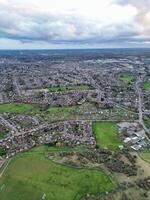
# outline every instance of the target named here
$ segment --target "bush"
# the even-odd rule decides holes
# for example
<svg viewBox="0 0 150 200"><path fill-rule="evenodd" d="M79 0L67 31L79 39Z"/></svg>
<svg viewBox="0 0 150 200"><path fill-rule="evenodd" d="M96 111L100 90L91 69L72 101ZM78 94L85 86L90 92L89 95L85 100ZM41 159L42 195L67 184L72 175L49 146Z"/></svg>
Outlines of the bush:
<svg viewBox="0 0 150 200"><path fill-rule="evenodd" d="M0 146L0 156L2 156L6 155L6 151L4 147Z"/></svg>

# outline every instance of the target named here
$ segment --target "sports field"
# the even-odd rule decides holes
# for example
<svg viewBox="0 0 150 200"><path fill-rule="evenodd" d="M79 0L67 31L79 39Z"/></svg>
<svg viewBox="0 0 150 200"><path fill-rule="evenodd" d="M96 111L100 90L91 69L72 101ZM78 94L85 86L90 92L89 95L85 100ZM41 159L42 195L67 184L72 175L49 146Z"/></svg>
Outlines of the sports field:
<svg viewBox="0 0 150 200"><path fill-rule="evenodd" d="M93 129L96 139L97 145L100 147L106 148L114 150L118 149L118 146L123 143L122 142L120 138L119 138L117 125L116 124L115 122L105 121L106 122L101 121L95 122L93 124Z"/></svg>

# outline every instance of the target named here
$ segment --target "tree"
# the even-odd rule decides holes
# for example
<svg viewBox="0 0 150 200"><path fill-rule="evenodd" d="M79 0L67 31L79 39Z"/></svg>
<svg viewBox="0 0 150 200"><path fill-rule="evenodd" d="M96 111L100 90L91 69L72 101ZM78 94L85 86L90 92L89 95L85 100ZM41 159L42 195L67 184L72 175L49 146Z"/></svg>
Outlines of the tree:
<svg viewBox="0 0 150 200"><path fill-rule="evenodd" d="M0 156L2 156L6 155L6 151L4 147L0 146Z"/></svg>

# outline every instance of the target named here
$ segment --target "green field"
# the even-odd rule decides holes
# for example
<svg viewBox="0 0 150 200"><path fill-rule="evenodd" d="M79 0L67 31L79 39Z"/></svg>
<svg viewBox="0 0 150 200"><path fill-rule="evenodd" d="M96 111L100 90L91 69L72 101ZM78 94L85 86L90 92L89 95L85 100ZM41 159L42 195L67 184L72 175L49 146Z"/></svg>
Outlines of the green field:
<svg viewBox="0 0 150 200"><path fill-rule="evenodd" d="M49 114L52 113L59 113L61 112L66 113L70 113L75 111L76 110L76 106L61 106L63 107L53 106L55 107L50 106L44 110L42 108L40 105L23 103L7 103L5 104L0 104L0 113L8 112L11 113L45 113L45 112Z"/></svg>
<svg viewBox="0 0 150 200"><path fill-rule="evenodd" d="M23 103L7 103L5 104L0 104L0 113L8 112L11 113L23 113L32 112L36 112L38 111L38 107L35 106L35 105Z"/></svg>
<svg viewBox="0 0 150 200"><path fill-rule="evenodd" d="M74 85L72 86L52 86L48 87L49 91L54 92L62 91L71 90L87 90L91 88L87 85Z"/></svg>
<svg viewBox="0 0 150 200"><path fill-rule="evenodd" d="M64 165L57 164L45 158L44 154L45 148L38 147L28 151L20 154L13 158L0 180L0 198L3 200L41 200L43 195L45 194L45 200L78 200L87 193L97 193L109 191L113 190L114 186L112 182L108 176L103 172L99 170L93 169L80 168L68 167Z"/></svg>
<svg viewBox="0 0 150 200"><path fill-rule="evenodd" d="M117 125L116 124L115 122L111 122L107 121L105 122L100 121L98 122L94 122L93 125L93 129L96 139L97 145L100 147L106 148L110 149L115 150L119 147L117 146L123 143L122 142L120 138L119 138Z"/></svg>
<svg viewBox="0 0 150 200"><path fill-rule="evenodd" d="M5 132L0 132L0 139L4 138L6 134Z"/></svg>
<svg viewBox="0 0 150 200"><path fill-rule="evenodd" d="M119 81L120 80L129 82L133 80L134 78L134 76L130 74L126 73L120 73L118 76Z"/></svg>
<svg viewBox="0 0 150 200"><path fill-rule="evenodd" d="M145 161L149 163L150 163L150 147L145 149L140 152L139 151L139 156Z"/></svg>
<svg viewBox="0 0 150 200"><path fill-rule="evenodd" d="M137 117L137 114L133 112L129 111L129 113L126 109L126 113L123 109L118 108L110 109L103 109L96 107L96 105L89 103L86 102L81 105L65 106L58 106L42 105L38 104L20 103L10 103L0 104L0 113L21 113L26 114L33 115L37 114L43 116L41 117L45 117L51 121L63 120L72 119L72 120L77 119L89 120L91 119L100 120L104 118L119 120L126 119L131 119L131 113L134 119L138 118ZM127 116L124 114L127 113Z"/></svg>
<svg viewBox="0 0 150 200"><path fill-rule="evenodd" d="M150 81L145 81L144 84L144 88L146 89L150 89Z"/></svg>

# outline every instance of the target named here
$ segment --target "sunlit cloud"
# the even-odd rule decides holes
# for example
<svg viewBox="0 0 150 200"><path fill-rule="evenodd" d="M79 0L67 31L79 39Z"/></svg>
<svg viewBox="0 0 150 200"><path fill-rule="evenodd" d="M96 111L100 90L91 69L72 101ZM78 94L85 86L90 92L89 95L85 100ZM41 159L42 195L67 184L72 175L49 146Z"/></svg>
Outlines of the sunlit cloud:
<svg viewBox="0 0 150 200"><path fill-rule="evenodd" d="M48 46L59 45L67 48L69 46L81 46L96 45L100 47L104 44L108 47L120 43L120 47L124 43L132 43L146 42L150 41L149 35L150 31L148 26L150 19L149 1L131 0L124 1L120 0L68 0L4 0L0 0L0 39L3 40L2 48L7 40L6 45L8 47L10 43L14 45L15 42L20 48L20 44L26 47L25 42L30 46L39 46L34 43L42 44L47 48ZM147 6L143 3L146 2Z"/></svg>

